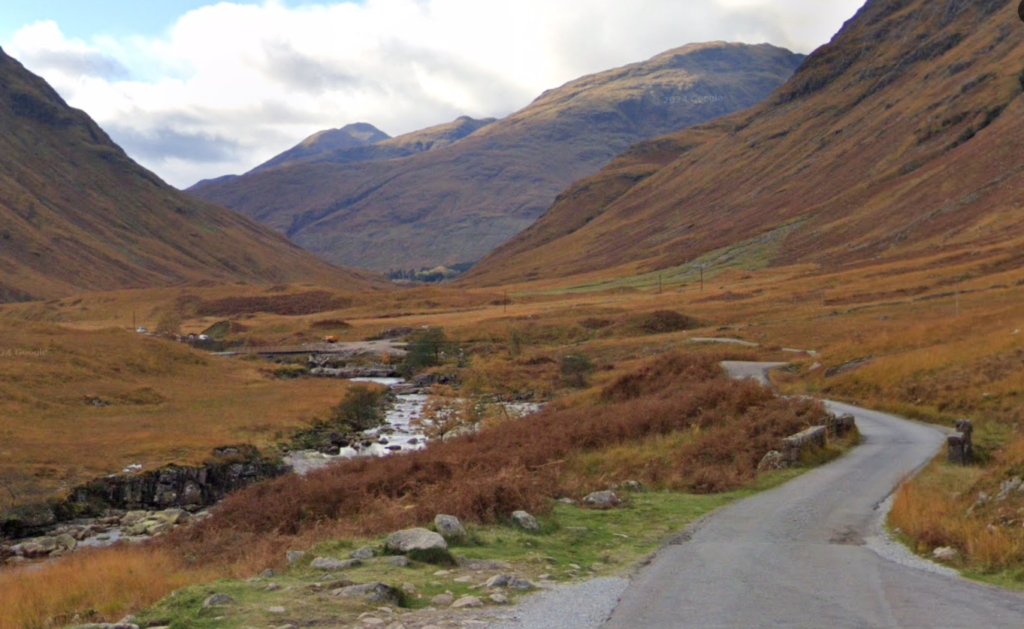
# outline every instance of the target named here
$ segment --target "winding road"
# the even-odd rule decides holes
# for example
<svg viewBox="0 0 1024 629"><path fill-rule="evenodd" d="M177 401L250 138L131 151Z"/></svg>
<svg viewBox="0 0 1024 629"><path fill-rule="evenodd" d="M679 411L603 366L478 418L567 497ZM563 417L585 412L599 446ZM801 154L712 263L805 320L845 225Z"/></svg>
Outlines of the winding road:
<svg viewBox="0 0 1024 629"><path fill-rule="evenodd" d="M633 580L604 628L609 629L1021 629L1024 625L1024 595L966 581L950 571L916 558L886 539L880 528L886 510L881 506L902 478L914 473L933 458L945 441L941 430L857 407L829 402L833 412L854 414L864 443L836 462L808 473L775 490L741 501L712 515L676 543L667 547ZM733 377L763 379L770 364L732 363L726 365Z"/></svg>

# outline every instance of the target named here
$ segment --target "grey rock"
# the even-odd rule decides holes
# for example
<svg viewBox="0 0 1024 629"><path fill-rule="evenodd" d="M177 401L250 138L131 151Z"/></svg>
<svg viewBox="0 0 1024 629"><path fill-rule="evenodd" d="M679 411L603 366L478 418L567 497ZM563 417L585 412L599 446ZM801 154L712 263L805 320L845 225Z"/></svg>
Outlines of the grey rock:
<svg viewBox="0 0 1024 629"><path fill-rule="evenodd" d="M629 480L624 482L622 486L623 490L635 493L643 493L645 489L642 483L638 481L634 480Z"/></svg>
<svg viewBox="0 0 1024 629"><path fill-rule="evenodd" d="M403 556L395 556L394 557L390 557L386 560L386 564L402 568L406 568L410 566L410 562L408 558Z"/></svg>
<svg viewBox="0 0 1024 629"><path fill-rule="evenodd" d="M376 555L373 549L368 547L364 547L356 550L351 553L351 558L358 560L363 560L363 561L371 559Z"/></svg>
<svg viewBox="0 0 1024 629"><path fill-rule="evenodd" d="M268 579L271 578L275 577L276 575L275 571L271 569L267 569L269 570L266 570L260 574L260 578Z"/></svg>
<svg viewBox="0 0 1024 629"><path fill-rule="evenodd" d="M300 561L306 556L306 552L300 551L287 551L287 560L289 564L294 564L299 561Z"/></svg>
<svg viewBox="0 0 1024 629"><path fill-rule="evenodd" d="M960 553L956 549L948 547L943 547L933 550L933 558L939 561L948 562L956 561L960 557Z"/></svg>
<svg viewBox="0 0 1024 629"><path fill-rule="evenodd" d="M476 608L483 607L483 602L475 596L466 596L454 601L450 606L455 609L472 608Z"/></svg>
<svg viewBox="0 0 1024 629"><path fill-rule="evenodd" d="M497 575L492 577L485 583L485 587L490 588L507 587L513 578L509 575Z"/></svg>
<svg viewBox="0 0 1024 629"><path fill-rule="evenodd" d="M346 570L362 566L362 561L358 559L340 560L332 558L318 557L311 562L310 567L314 569L328 571L335 571Z"/></svg>
<svg viewBox="0 0 1024 629"><path fill-rule="evenodd" d="M447 540L461 540L468 537L467 531L459 520L455 516L440 514L434 518L434 523L438 533Z"/></svg>
<svg viewBox="0 0 1024 629"><path fill-rule="evenodd" d="M396 589L382 583L365 584L349 586L333 591L331 595L339 598L356 599L363 599L370 603L393 605L398 605L402 597L400 592Z"/></svg>
<svg viewBox="0 0 1024 629"><path fill-rule="evenodd" d="M448 607L452 605L455 600L453 595L449 592L436 596L431 599L431 605L435 607Z"/></svg>
<svg viewBox="0 0 1024 629"><path fill-rule="evenodd" d="M536 586L528 580L519 578L513 578L507 585L508 589L523 592L535 590Z"/></svg>
<svg viewBox="0 0 1024 629"><path fill-rule="evenodd" d="M584 505L592 508L603 509L609 509L618 505L620 501L617 495L611 491L599 491L586 496L583 500Z"/></svg>
<svg viewBox="0 0 1024 629"><path fill-rule="evenodd" d="M286 614L287 612L286 608L279 606L274 606L267 609L268 613L280 615Z"/></svg>
<svg viewBox="0 0 1024 629"><path fill-rule="evenodd" d="M498 593L494 593L488 598L494 603L500 605L506 605L510 603L509 599L505 595Z"/></svg>
<svg viewBox="0 0 1024 629"><path fill-rule="evenodd" d="M526 531L532 532L536 532L540 530L539 524L535 517L525 511L520 510L513 512L512 517L513 522L520 528Z"/></svg>
<svg viewBox="0 0 1024 629"><path fill-rule="evenodd" d="M762 472L767 471L776 471L786 469L788 466L787 462L783 454L778 451L769 451L762 459L758 465L757 469Z"/></svg>
<svg viewBox="0 0 1024 629"><path fill-rule="evenodd" d="M203 608L207 608L232 605L236 603L236 601L233 597L220 593L209 596L203 603Z"/></svg>
<svg viewBox="0 0 1024 629"><path fill-rule="evenodd" d="M400 531L392 534L387 539L385 545L386 549L392 552L404 554L414 551L425 551L434 550L447 551L448 547L447 542L440 534L421 528Z"/></svg>

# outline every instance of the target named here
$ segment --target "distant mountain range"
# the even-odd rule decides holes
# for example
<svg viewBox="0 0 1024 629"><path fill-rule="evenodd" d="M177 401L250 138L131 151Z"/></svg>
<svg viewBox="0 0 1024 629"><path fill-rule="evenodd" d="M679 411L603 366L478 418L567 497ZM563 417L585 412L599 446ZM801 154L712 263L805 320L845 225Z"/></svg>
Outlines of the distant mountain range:
<svg viewBox="0 0 1024 629"><path fill-rule="evenodd" d="M483 261L466 278L471 284L490 285L605 271L626 275L685 265L708 253L753 244L759 248L759 265L811 263L828 267L873 264L904 258L954 259L958 255L993 257L993 269L1024 267L1024 253L1007 243L1024 235L1024 73L1024 35L1012 0L934 3L927 0L871 0L827 46L815 52L785 86L763 105L671 136L638 145L600 172L565 191L541 220Z"/></svg>
<svg viewBox="0 0 1024 629"><path fill-rule="evenodd" d="M237 214L179 192L131 160L84 112L70 108L47 83L0 50L0 301L47 299L85 291L176 285L200 281L278 283L301 281L331 286L367 287L370 276L333 267L287 241L284 237Z"/></svg>
<svg viewBox="0 0 1024 629"><path fill-rule="evenodd" d="M460 118L452 123L391 139L370 125L361 124L319 133L243 176L204 181L190 189L191 194L236 210L284 233L295 242L334 263L380 270L431 267L476 261L531 225L567 186L594 173L632 145L756 105L782 86L805 57L773 46L713 43L685 46L641 63L579 79L543 95L524 109L500 121Z"/></svg>

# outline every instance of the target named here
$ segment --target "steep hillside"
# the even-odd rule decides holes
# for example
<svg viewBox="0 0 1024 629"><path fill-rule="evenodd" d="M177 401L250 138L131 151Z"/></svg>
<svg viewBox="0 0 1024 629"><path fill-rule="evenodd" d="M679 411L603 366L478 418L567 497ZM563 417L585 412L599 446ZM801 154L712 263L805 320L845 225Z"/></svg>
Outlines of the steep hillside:
<svg viewBox="0 0 1024 629"><path fill-rule="evenodd" d="M544 94L527 108L444 147L400 159L345 164L346 151L335 152L332 164L324 161L268 170L194 190L195 194L241 212L286 233L292 240L336 263L384 270L476 261L534 222L568 184L594 173L634 143L687 127L760 103L789 77L804 57L767 45L754 46L717 43L686 46L635 65L586 77ZM419 140L410 136L367 147L374 152L403 142L414 147Z"/></svg>
<svg viewBox="0 0 1024 629"><path fill-rule="evenodd" d="M877 262L988 244L1024 233L1024 158L1019 150L1024 142L1024 33L1012 0L944 0L871 0L830 43L816 52L774 97L757 108L634 148L595 177L580 182L562 195L541 221L481 263L468 280L483 285L564 276L620 267L616 272L626 274L682 265L707 253L773 234L786 234L781 244L766 254L761 264L811 262L831 266Z"/></svg>
<svg viewBox="0 0 1024 629"><path fill-rule="evenodd" d="M351 284L366 285L364 276L329 266L273 232L227 210L199 201L175 190L129 159L85 113L70 108L49 85L0 50L0 301L16 301L56 297L79 291L179 284L198 281L313 282L334 286Z"/></svg>

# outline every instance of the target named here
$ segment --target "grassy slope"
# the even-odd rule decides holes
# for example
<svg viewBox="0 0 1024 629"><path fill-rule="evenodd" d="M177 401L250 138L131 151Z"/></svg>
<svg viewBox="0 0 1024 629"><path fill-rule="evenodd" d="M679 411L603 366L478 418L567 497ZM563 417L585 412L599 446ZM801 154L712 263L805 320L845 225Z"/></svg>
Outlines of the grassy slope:
<svg viewBox="0 0 1024 629"><path fill-rule="evenodd" d="M12 496L17 504L36 501L102 475L117 472L129 464L140 463L150 470L168 463L192 464L204 461L215 447L239 443L268 446L314 417L325 417L344 395L346 383L328 380L276 380L269 375L270 364L215 359L169 341L146 338L122 329L78 330L51 324L4 321L0 327L0 397L0 482L5 490L0 498L0 512L8 509Z"/></svg>
<svg viewBox="0 0 1024 629"><path fill-rule="evenodd" d="M475 261L532 223L567 185L592 173L634 143L758 104L787 79L803 57L772 47L713 44L687 47L632 66L587 77L544 94L530 106L447 147L401 160L343 165L316 163L282 168L202 188L199 195L242 212L284 232L300 244L336 262L379 269Z"/></svg>
<svg viewBox="0 0 1024 629"><path fill-rule="evenodd" d="M925 1L875 0L862 9L831 43L813 54L786 86L759 107L659 141L636 147L601 173L566 192L542 220L482 263L469 278L477 286L611 270L622 275L687 263L701 255L801 221L770 261L775 264L815 261L832 266L899 259L942 251L976 248L1022 235L1024 194L1019 184L1022 165L1018 158L1024 101L1020 69L1024 60L1024 37L1011 19L1012 1L994 0L943 7Z"/></svg>
<svg viewBox="0 0 1024 629"><path fill-rule="evenodd" d="M368 276L331 267L267 229L233 213L179 193L130 160L86 114L70 108L45 82L0 51L0 301L50 298L90 290L182 284L203 281L245 281L269 283L304 280L334 286L369 287Z"/></svg>

